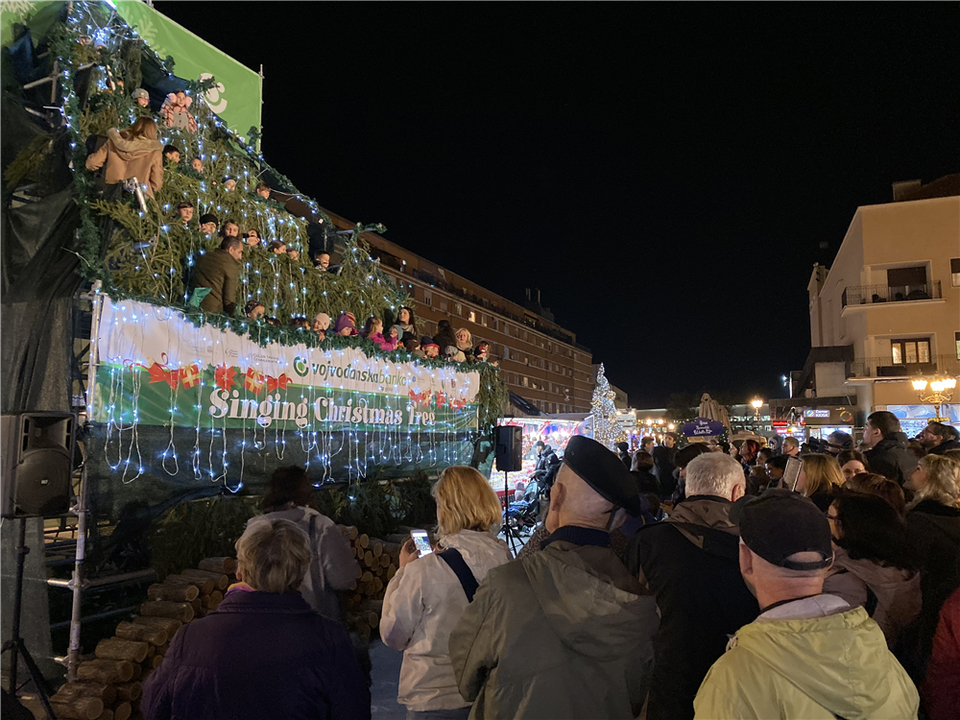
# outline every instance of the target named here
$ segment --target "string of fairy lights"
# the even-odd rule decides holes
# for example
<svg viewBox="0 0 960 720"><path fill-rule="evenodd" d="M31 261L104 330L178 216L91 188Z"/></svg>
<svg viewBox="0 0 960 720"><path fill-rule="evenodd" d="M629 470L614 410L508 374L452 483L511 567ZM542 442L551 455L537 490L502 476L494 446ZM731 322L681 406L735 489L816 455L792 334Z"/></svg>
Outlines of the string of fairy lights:
<svg viewBox="0 0 960 720"><path fill-rule="evenodd" d="M407 424L381 425L363 432L345 425L315 422L302 426L247 424L231 427L226 415L213 421L205 411L204 394L211 386L199 372L194 385L171 381L165 423L169 431L161 448L141 444L141 394L144 384L153 385L143 364L108 357L97 373L97 390L88 407L88 417L102 421L104 459L125 485L151 474L213 482L233 492L241 490L248 463L269 456L284 463L292 446L319 483L346 478L357 481L391 467L436 468L467 461L476 429L477 405L457 409L428 429ZM306 222L252 192L267 162L249 140L231 131L196 92L191 110L198 120L196 133L160 127L163 144L176 144L187 158L200 157L206 171L203 179L171 174L156 202L121 219L133 237L154 239L134 245L134 271L151 280L148 293L154 304L119 302L122 309L91 343L91 353L110 345L110 336L135 329L146 335L148 321L193 323L175 309L155 303L187 304L189 295L181 274L219 242L194 232L185 235L171 218L181 199L223 220L235 214L262 237L277 239L302 252L298 263L288 256L265 253L245 260L241 267L240 281L243 298L260 300L274 314L310 315L319 307L334 317L348 307L329 308L337 278L324 277L324 284L306 263ZM368 347L344 347L336 337L335 347L295 345L297 354L341 363L350 355L373 360L387 377L407 376L417 397L429 386L470 388L472 369L430 361L422 363L403 351L380 355ZM407 300L356 242L348 242L342 267L363 285L339 285L338 299L366 315L385 307L395 312ZM227 332L249 339L249 348L266 346L274 331L244 318L224 320L209 316L202 328L202 344L220 353L216 366L250 368L257 364L255 357L227 358L224 351ZM81 192L85 182L80 112L73 89L77 64L68 44L57 44L64 89L63 114ZM75 39L88 36L94 43L116 48L121 39L137 39L137 32L112 16L101 24L91 7L100 3L76 2L71 7L66 24ZM344 406L357 396L345 383L320 385L290 385L274 389L270 403L314 403L322 397ZM496 417L503 387L497 370L484 366L480 372L481 391L495 398L481 407L481 432L489 428ZM397 382L379 389L389 411L408 411L412 402ZM95 84L101 92L110 92L114 75L108 63ZM227 175L236 177L237 187L228 194L212 180ZM191 366L210 369L199 356L166 371L182 372ZM179 358L190 355L182 333L170 353ZM326 217L314 200L299 196L315 217ZM123 298L123 289L108 285L101 297ZM172 250L179 237L188 240L181 257ZM91 223L92 212L82 207L83 223ZM473 413L473 424L461 422L463 414ZM240 151L224 150L224 137ZM130 106L127 119L133 123L137 111ZM298 330L295 337L307 339L307 331ZM189 410L189 423L183 421L184 410Z"/></svg>

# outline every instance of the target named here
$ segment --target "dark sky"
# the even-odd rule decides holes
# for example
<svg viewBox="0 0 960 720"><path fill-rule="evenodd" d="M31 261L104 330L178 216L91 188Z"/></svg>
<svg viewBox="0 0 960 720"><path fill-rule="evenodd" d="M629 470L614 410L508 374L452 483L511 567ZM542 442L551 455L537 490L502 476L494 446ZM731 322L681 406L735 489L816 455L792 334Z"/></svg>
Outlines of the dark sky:
<svg viewBox="0 0 960 720"><path fill-rule="evenodd" d="M780 375L802 366L810 345L806 287L813 262L831 263L857 206L888 202L893 181L936 178L959 170L960 68L957 57L960 6L956 3L823 4L269 3L156 2L157 9L255 70L264 64L263 144L265 158L320 204L352 220L385 223L388 238L513 300L522 301L524 287L537 286L559 322L578 336L637 407L661 406L672 391L728 391L745 398L783 396Z"/></svg>

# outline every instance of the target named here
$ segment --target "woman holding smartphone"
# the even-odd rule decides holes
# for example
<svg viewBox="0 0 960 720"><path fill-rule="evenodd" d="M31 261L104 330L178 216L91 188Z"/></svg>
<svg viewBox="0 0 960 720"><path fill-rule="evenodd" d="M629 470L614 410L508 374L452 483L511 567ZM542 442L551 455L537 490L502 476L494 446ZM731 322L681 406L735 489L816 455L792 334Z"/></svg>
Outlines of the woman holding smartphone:
<svg viewBox="0 0 960 720"><path fill-rule="evenodd" d="M407 718L429 718L433 720L466 720L471 707L460 695L449 658L449 637L478 585L492 568L512 560L507 545L496 537L502 516L500 502L484 476L472 467L453 466L445 469L431 491L437 502L437 517L440 537L437 551L421 555L412 538L405 543L400 554L400 568L387 586L380 625L381 638L386 645L404 653L399 682L398 702L407 707Z"/></svg>

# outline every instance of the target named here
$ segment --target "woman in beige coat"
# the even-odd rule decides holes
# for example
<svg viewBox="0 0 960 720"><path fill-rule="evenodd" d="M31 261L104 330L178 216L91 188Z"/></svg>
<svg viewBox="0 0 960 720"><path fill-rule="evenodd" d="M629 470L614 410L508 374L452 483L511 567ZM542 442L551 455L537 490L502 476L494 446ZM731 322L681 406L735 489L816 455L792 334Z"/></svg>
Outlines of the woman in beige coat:
<svg viewBox="0 0 960 720"><path fill-rule="evenodd" d="M147 194L151 196L161 188L163 181L162 144L158 139L156 121L142 116L129 127L121 131L111 128L107 134L108 139L98 151L88 156L86 163L87 170L96 171L105 165L105 184L114 185L135 177L140 184L148 186Z"/></svg>

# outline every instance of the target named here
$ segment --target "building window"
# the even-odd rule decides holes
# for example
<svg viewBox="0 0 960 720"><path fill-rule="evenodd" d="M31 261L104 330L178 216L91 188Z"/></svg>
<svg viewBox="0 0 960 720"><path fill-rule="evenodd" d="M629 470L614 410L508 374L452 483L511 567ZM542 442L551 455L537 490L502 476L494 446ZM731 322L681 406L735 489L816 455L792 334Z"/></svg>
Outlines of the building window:
<svg viewBox="0 0 960 720"><path fill-rule="evenodd" d="M951 269L952 287L960 287L960 258L952 258L950 261Z"/></svg>
<svg viewBox="0 0 960 720"><path fill-rule="evenodd" d="M475 311L471 310L469 311L468 312L468 321L473 323L477 323L476 315Z"/></svg>
<svg viewBox="0 0 960 720"><path fill-rule="evenodd" d="M445 299L441 298L440 300L439 298L439 308L442 312L446 312L447 310L447 302Z"/></svg>
<svg viewBox="0 0 960 720"><path fill-rule="evenodd" d="M459 316L463 316L463 311L462 304L460 303L456 303L455 306L455 314Z"/></svg>
<svg viewBox="0 0 960 720"><path fill-rule="evenodd" d="M930 363L930 339L926 339L895 340L891 341L892 362L895 364L905 364Z"/></svg>
<svg viewBox="0 0 960 720"><path fill-rule="evenodd" d="M424 304L428 306L432 306L432 296L430 293L424 292L423 296L423 300Z"/></svg>
<svg viewBox="0 0 960 720"><path fill-rule="evenodd" d="M497 319L493 319L493 324L492 326L494 331L499 331L499 320Z"/></svg>
<svg viewBox="0 0 960 720"><path fill-rule="evenodd" d="M955 332L956 351L957 359L960 359L960 332Z"/></svg>
<svg viewBox="0 0 960 720"><path fill-rule="evenodd" d="M527 376L523 376L522 379L522 385L525 387L529 387L529 379Z"/></svg>

